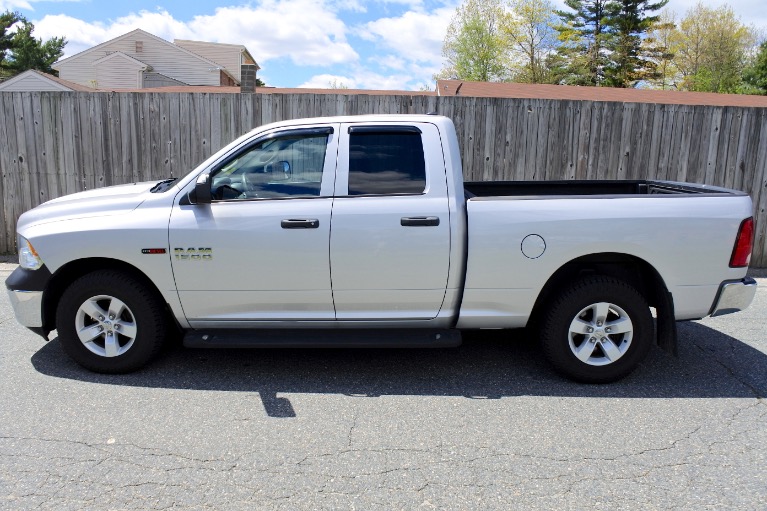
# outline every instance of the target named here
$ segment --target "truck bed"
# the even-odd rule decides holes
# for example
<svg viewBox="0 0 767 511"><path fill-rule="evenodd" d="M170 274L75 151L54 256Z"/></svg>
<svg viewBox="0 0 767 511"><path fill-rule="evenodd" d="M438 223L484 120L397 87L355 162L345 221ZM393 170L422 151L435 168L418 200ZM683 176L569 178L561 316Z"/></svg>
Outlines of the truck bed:
<svg viewBox="0 0 767 511"><path fill-rule="evenodd" d="M709 186L658 181L561 181L557 182L507 182L465 183L468 232L467 265L459 328L492 327L512 328L524 326L547 279L540 275L553 275L571 261L601 253L620 260L639 260L656 269L674 298L676 320L696 319L708 315L722 281L742 279L742 269L727 266L741 222L753 213L751 200L746 193Z"/></svg>
<svg viewBox="0 0 767 511"><path fill-rule="evenodd" d="M526 198L546 196L613 196L642 195L736 195L741 193L732 190L704 185L699 185L666 181L638 180L569 180L565 181L510 181L464 182L465 195L467 199L482 198Z"/></svg>

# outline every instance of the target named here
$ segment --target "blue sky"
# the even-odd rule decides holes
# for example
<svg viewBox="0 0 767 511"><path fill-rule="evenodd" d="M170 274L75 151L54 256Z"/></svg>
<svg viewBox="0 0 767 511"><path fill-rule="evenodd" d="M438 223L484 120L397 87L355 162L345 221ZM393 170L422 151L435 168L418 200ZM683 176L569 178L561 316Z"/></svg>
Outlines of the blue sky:
<svg viewBox="0 0 767 511"><path fill-rule="evenodd" d="M262 68L258 75L269 85L284 87L327 87L333 82L353 88L416 90L423 87L433 88L432 75L442 67L441 47L445 32L460 0L379 0L368 2L360 0L255 0L249 2L238 0L134 0L129 2L92 0L0 0L0 10L18 10L35 24L37 37L65 36L69 42L65 50L70 55L139 27L172 42L175 38L242 44L246 46ZM762 0L735 0L728 3L743 20L763 30L767 29L767 11ZM681 16L696 0L671 0L668 6ZM555 0L555 5L562 6L563 0ZM722 2L710 2L706 5L715 6Z"/></svg>

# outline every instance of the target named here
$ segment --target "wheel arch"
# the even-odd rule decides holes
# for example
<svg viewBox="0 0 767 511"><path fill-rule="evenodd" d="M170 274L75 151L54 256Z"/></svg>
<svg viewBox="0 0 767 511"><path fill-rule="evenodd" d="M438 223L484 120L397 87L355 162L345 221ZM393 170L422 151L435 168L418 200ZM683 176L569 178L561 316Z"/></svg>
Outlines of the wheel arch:
<svg viewBox="0 0 767 511"><path fill-rule="evenodd" d="M100 270L118 270L129 274L147 286L166 307L166 315L176 324L175 316L171 313L169 305L156 285L147 275L138 268L124 261L110 258L84 258L69 262L56 270L47 286L43 296L43 329L46 335L55 328L56 312L60 298L66 288L79 278L89 273Z"/></svg>
<svg viewBox="0 0 767 511"><path fill-rule="evenodd" d="M552 300L556 292L581 277L589 275L605 275L624 281L633 287L643 296L650 306L656 308L657 322L657 330L656 343L665 350L676 355L676 334L673 298L660 274L655 267L645 260L629 254L611 252L590 254L569 261L556 270L543 287L537 298L532 311L530 323L537 327L546 304Z"/></svg>

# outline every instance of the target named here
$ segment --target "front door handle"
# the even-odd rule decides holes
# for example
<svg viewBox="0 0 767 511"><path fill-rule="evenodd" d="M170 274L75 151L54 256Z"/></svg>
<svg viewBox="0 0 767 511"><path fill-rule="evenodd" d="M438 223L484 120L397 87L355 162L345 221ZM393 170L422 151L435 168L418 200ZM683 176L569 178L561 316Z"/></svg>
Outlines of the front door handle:
<svg viewBox="0 0 767 511"><path fill-rule="evenodd" d="M319 219L283 219L281 222L281 227L284 229L315 229L319 227Z"/></svg>
<svg viewBox="0 0 767 511"><path fill-rule="evenodd" d="M439 217L428 216L430 217L401 217L401 226L439 226L440 221Z"/></svg>

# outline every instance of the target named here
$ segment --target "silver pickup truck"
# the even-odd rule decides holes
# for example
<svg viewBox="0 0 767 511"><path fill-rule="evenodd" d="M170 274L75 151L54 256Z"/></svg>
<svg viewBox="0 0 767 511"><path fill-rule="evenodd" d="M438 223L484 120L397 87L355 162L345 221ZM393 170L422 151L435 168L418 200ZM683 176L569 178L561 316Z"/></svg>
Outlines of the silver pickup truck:
<svg viewBox="0 0 767 511"><path fill-rule="evenodd" d="M539 336L543 353L559 372L581 382L608 382L625 376L638 366L654 342L673 353L676 345L675 321L736 312L750 305L757 283L746 276L753 240L752 202L745 193L706 186L657 181L463 182L458 141L452 120L441 116L380 115L295 120L265 125L231 143L181 179L95 189L52 200L22 215L18 223L20 267L5 281L19 322L46 337L55 328L66 353L89 370L115 373L136 370L152 360L166 339L180 331L187 347L370 346L446 347L460 344L462 329L507 329L528 327Z"/></svg>

